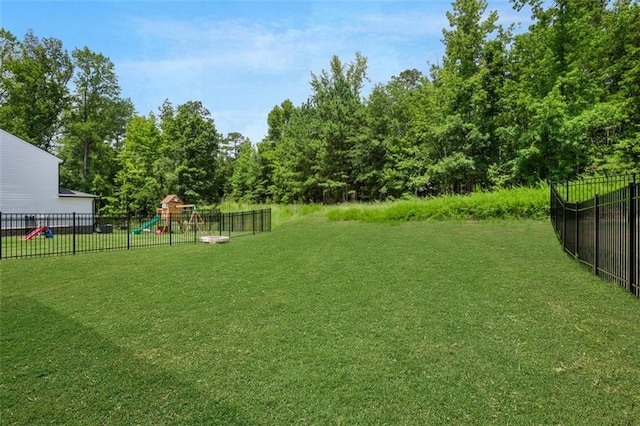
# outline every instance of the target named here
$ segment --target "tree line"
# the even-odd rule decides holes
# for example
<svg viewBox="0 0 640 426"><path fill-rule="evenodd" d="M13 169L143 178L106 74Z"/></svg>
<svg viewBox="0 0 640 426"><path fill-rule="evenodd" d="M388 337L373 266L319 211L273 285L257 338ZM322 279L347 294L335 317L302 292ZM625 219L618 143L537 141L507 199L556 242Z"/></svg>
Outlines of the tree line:
<svg viewBox="0 0 640 426"><path fill-rule="evenodd" d="M198 100L175 106L166 100L156 114L137 115L131 101L122 97L111 60L86 48L67 53L58 39L39 39L29 32L22 42L2 29L1 47L0 127L62 158L61 185L101 195L104 211L152 212L164 194L180 193L186 201L209 205L228 198L253 202L334 202L389 199L410 195L419 196L534 183L602 172L640 172L640 7L635 0L511 0L515 10L530 9L533 23L524 33L499 25L497 12L488 12L487 0L456 0L447 14L449 27L443 30L444 57L426 72L408 68L385 83L375 84L368 95L362 93L367 80L367 58L359 53L348 63L334 55L327 70L311 74L309 98L299 106L286 99L272 109L267 118L268 134L255 144L239 133L219 134L209 111Z"/></svg>

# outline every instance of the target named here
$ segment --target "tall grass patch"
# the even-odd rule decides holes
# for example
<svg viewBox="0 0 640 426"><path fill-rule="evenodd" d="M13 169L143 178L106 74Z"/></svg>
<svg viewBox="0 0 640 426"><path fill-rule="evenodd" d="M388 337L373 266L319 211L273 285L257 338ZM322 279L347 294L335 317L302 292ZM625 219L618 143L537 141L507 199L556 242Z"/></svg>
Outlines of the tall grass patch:
<svg viewBox="0 0 640 426"><path fill-rule="evenodd" d="M467 195L447 195L431 198L402 200L390 203L379 203L356 205L347 205L331 209L327 213L327 217L331 220L358 220L366 222L400 223L405 221L467 219L477 220L490 219L541 219L549 216L549 189L545 184L534 188L501 189L494 192L480 192Z"/></svg>

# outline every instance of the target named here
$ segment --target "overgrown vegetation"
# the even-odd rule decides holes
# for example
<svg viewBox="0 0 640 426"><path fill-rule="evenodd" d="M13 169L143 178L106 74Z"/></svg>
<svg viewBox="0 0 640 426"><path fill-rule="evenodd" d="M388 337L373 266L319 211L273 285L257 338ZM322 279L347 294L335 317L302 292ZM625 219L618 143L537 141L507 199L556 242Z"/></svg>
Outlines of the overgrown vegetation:
<svg viewBox="0 0 640 426"><path fill-rule="evenodd" d="M499 219L524 219L528 218L541 219L548 217L549 213L549 190L547 185L541 185L537 188L504 189L493 192L480 192L469 195L448 195L431 198L402 200L391 203L377 203L356 205L348 204L338 207L331 208L327 213L327 217L332 220L356 220L368 222L384 222L399 223L407 221L432 219L439 220L461 219L466 220Z"/></svg>
<svg viewBox="0 0 640 426"><path fill-rule="evenodd" d="M538 181L570 178L587 173L640 171L640 3L627 0L588 1L580 0L511 0L515 10L531 10L533 25L521 32L502 26L486 0L454 0L447 16L450 25L443 31L444 57L428 70L406 69L386 82L375 82L371 93L362 93L367 78L367 58L357 52L351 62L331 57L328 69L312 74L309 99L300 106L285 99L266 116L268 133L262 141L250 141L239 133L220 135L207 108L196 100L175 106L167 100L154 115L132 117L134 107L122 97L112 61L86 48L67 53L59 40L27 34L22 42L4 30L0 31L2 59L0 127L62 157L61 185L101 195L104 213L119 211L150 213L166 194L179 193L189 203L208 204L231 199L253 202L320 203L381 200L446 193L465 193L474 188L496 188L513 185L535 185Z"/></svg>
<svg viewBox="0 0 640 426"><path fill-rule="evenodd" d="M465 222L461 221L413 222L394 226L349 222L322 223L323 219L310 215L278 227L274 232L215 246L203 245L0 262L0 346L0 404L3 424L336 424L533 424L632 424L640 415L640 361L637 356L640 345L637 301L627 293L592 276L565 255L545 221Z"/></svg>
<svg viewBox="0 0 640 426"><path fill-rule="evenodd" d="M424 198L410 197L392 201L361 203L343 203L339 205L304 204L271 204L267 205L272 211L272 225L276 227L305 216L310 216L326 218L332 221L340 221L349 220L378 223L397 223L416 220L489 220L512 219L543 219L549 216L549 185L540 182L536 187L506 188L488 192L477 192L466 195L446 195ZM217 206L225 212L260 209L266 205L241 202L226 202Z"/></svg>

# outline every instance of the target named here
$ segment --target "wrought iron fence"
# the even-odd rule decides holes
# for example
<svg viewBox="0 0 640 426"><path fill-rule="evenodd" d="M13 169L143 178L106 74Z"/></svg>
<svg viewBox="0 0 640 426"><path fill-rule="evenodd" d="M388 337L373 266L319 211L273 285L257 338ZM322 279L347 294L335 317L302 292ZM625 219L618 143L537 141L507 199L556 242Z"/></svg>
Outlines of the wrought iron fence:
<svg viewBox="0 0 640 426"><path fill-rule="evenodd" d="M551 184L551 221L563 248L580 262L591 268L596 275L613 282L630 291L636 296L640 298L640 184L635 175L619 177L587 179L575 182L559 182ZM599 195L603 189L608 191L603 195Z"/></svg>
<svg viewBox="0 0 640 426"><path fill-rule="evenodd" d="M156 246L167 246L198 243L205 236L218 236L237 237L271 231L271 209L263 209L243 212L223 213L217 211L211 212L168 213L145 217L125 215L117 216L99 216L91 214L70 213L66 214L50 214L0 213L0 259L73 254L96 251L123 250Z"/></svg>

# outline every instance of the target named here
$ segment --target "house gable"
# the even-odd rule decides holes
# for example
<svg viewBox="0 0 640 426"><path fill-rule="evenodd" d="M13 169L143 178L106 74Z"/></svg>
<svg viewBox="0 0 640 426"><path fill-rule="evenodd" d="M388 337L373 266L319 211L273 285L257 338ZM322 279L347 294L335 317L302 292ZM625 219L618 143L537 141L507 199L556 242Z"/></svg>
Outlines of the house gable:
<svg viewBox="0 0 640 426"><path fill-rule="evenodd" d="M63 161L55 156L5 131L0 128L0 212L7 213L48 213L83 212L89 213L93 211L93 199L88 197L82 205L75 201L65 203L65 199L59 196L59 165ZM82 211L77 209L80 204Z"/></svg>

